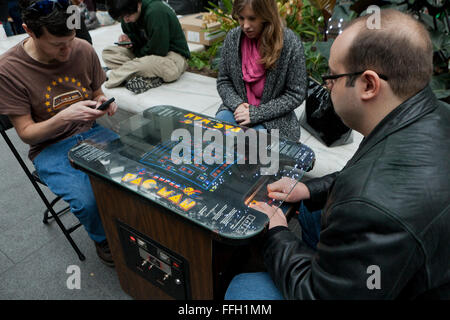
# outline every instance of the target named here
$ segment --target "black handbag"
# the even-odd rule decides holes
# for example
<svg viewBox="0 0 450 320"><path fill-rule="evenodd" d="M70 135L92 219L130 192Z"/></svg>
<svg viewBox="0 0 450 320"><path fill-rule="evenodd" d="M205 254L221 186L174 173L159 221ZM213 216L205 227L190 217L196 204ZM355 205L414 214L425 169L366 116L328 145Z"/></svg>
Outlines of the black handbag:
<svg viewBox="0 0 450 320"><path fill-rule="evenodd" d="M300 119L300 124L312 135L326 146L331 147L348 144L353 142L352 130L345 125L334 110L330 96L329 91L316 81L310 78L309 79L308 96L305 105L305 109Z"/></svg>

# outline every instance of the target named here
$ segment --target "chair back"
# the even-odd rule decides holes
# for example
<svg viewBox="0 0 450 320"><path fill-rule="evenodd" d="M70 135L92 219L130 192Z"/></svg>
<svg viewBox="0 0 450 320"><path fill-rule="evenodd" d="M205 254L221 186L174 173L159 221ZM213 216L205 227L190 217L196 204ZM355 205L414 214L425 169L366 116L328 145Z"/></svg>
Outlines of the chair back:
<svg viewBox="0 0 450 320"><path fill-rule="evenodd" d="M4 115L0 115L0 131L5 131L13 127L13 126L8 117L9 116Z"/></svg>

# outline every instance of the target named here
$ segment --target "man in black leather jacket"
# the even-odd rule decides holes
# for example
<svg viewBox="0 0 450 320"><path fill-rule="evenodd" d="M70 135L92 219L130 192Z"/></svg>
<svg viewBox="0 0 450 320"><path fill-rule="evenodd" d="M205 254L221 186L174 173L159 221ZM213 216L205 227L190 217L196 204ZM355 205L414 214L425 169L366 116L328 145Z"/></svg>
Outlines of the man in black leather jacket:
<svg viewBox="0 0 450 320"><path fill-rule="evenodd" d="M287 200L291 202L305 201L311 208L323 207L320 238L316 251L309 248L289 230L283 213L264 204L258 204L255 208L267 213L270 221L263 249L264 259L268 272L276 287L285 299L416 299L421 298L450 299L450 160L450 106L438 102L428 85L432 72L432 48L428 33L414 18L393 10L382 10L380 30L367 29L367 16L356 20L334 41L330 54L329 66L333 79L327 82L336 112L348 126L363 134L364 138L355 154L341 171L296 185ZM268 187L269 196L280 199L285 197L293 184L292 180L283 178ZM251 291L252 283L247 281L245 286L236 286L233 279L225 298L257 299L262 296L244 296Z"/></svg>

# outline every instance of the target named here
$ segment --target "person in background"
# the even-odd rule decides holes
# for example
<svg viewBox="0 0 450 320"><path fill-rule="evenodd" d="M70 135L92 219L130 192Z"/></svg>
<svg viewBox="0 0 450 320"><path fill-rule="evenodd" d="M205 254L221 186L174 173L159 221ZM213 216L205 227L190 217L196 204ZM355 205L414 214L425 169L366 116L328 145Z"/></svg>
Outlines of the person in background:
<svg viewBox="0 0 450 320"><path fill-rule="evenodd" d="M307 90L307 75L303 47L300 38L291 30L283 26L275 0L236 0L233 4L232 15L239 22L240 26L230 31L227 35L221 51L221 57L217 82L217 89L223 103L219 108L216 117L221 120L258 129L278 129L280 137L296 141L300 139L300 126L294 110L302 104L305 99Z"/></svg>
<svg viewBox="0 0 450 320"><path fill-rule="evenodd" d="M0 22L2 25L4 30L7 37L14 35L10 24L8 20L9 15L8 8L8 4L7 0L0 0Z"/></svg>
<svg viewBox="0 0 450 320"><path fill-rule="evenodd" d="M13 20L13 25L15 34L21 34L25 33L25 31L22 26L23 20L22 22L21 11L19 5L19 1L17 0L8 0L8 9L9 15Z"/></svg>
<svg viewBox="0 0 450 320"><path fill-rule="evenodd" d="M159 0L117 0L107 2L109 15L114 19L120 21L124 33L118 38L119 45L106 47L102 54L106 66L112 70L108 72L108 80L105 84L106 88L116 87L125 83L125 87L135 93L141 93L151 88L159 86L164 82L172 82L177 80L187 68L187 59L191 56L185 36L175 12L166 2Z"/></svg>

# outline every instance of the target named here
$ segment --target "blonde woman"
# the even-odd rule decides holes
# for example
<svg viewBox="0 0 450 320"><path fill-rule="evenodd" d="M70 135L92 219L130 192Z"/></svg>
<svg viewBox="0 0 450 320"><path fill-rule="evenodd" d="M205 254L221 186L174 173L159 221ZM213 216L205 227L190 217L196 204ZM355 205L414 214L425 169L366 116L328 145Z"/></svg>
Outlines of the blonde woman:
<svg viewBox="0 0 450 320"><path fill-rule="evenodd" d="M217 84L217 90L223 101L216 115L218 119L232 123L259 129L279 129L279 135L284 138L298 141L300 137L300 128L294 110L301 105L305 98L307 87L307 78L304 53L302 43L298 36L291 30L283 26L275 0L234 0L232 15L238 21L240 26L230 31L227 35L221 53L221 59Z"/></svg>

